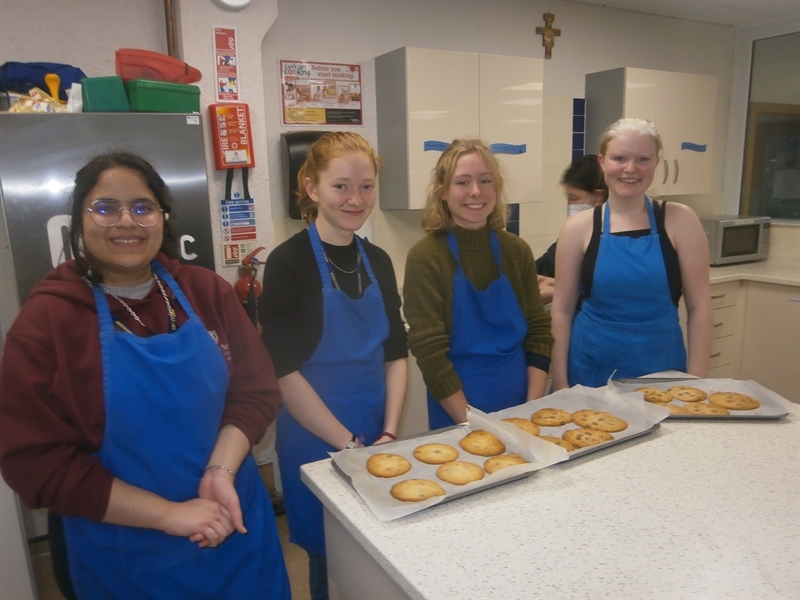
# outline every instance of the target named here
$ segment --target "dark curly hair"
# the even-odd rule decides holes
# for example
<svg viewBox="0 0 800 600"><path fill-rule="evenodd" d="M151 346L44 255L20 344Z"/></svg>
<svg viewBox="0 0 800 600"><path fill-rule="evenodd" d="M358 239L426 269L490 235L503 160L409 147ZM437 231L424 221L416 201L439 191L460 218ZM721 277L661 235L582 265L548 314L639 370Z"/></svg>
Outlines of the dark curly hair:
<svg viewBox="0 0 800 600"><path fill-rule="evenodd" d="M93 158L77 172L71 200L71 225L69 237L70 246L80 274L95 283L103 280L97 269L92 269L92 257L85 250L82 243L83 233L83 205L86 198L97 184L102 173L112 168L126 168L142 174L148 187L166 214L171 212L172 197L168 187L150 163L138 155L122 151L113 151ZM163 236L160 251L171 257L175 240L169 225L169 221L165 219L163 225Z"/></svg>

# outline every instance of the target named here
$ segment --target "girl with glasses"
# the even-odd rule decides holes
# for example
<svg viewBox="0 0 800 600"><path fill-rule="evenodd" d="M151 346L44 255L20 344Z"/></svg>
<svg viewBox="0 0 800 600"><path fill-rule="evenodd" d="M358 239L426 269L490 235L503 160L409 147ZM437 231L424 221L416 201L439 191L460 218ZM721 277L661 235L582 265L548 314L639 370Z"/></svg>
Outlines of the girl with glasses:
<svg viewBox="0 0 800 600"><path fill-rule="evenodd" d="M0 367L0 466L4 478L30 507L50 509L49 534L56 578L66 598L289 598L290 592L272 506L250 450L276 416L281 394L267 354L230 285L210 270L180 264L168 256L172 237L167 219L171 200L167 185L148 162L130 153L114 153L96 157L78 172L72 199L70 242L75 259L61 264L33 289L8 334Z"/></svg>

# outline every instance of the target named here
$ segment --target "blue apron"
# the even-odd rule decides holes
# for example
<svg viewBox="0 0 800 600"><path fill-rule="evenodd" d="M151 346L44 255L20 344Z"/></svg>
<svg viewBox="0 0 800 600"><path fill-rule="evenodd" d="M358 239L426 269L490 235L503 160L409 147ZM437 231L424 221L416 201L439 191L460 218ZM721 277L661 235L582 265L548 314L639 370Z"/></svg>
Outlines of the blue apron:
<svg viewBox="0 0 800 600"><path fill-rule="evenodd" d="M365 289L361 298L353 300L332 284L330 267L325 260L317 228L314 222L308 230L310 240L322 281L323 313L323 330L320 342L311 358L302 365L299 372L309 383L335 417L350 431L363 438L368 445L383 431L386 391L383 343L389 334L389 324L381 292L359 237L355 238L366 271L372 283ZM291 541L312 554L325 555L322 504L300 479L300 465L324 459L337 449L309 432L282 406L277 422L276 443Z"/></svg>
<svg viewBox="0 0 800 600"><path fill-rule="evenodd" d="M672 301L665 265L651 200L645 199L650 225L650 235L639 237L619 236L610 234L610 205L606 207L594 273L591 296L585 300L573 323L569 352L568 375L569 385L604 386L615 369L615 378L630 378L670 369L686 371L686 354L676 306Z"/></svg>
<svg viewBox="0 0 800 600"><path fill-rule="evenodd" d="M160 263L154 261L151 268L168 285L190 319L175 332L144 338L114 330L108 302L99 285L93 287L99 317L105 400L105 435L98 456L105 467L118 479L178 503L198 497L199 484L218 435L228 383L228 372L224 357L172 277ZM63 517L71 580L78 598L94 599L109 598L290 598L290 590L271 503L253 458L249 454L236 476L236 486L248 534L232 533L219 547L202 549L187 539L155 530L94 522L84 518Z"/></svg>
<svg viewBox="0 0 800 600"><path fill-rule="evenodd" d="M493 255L500 271L500 276L483 291L478 291L465 275L461 266L457 241L452 231L447 236L448 245L457 262L453 286L452 328L447 356L462 382L462 388L470 405L486 412L493 412L524 403L527 397L528 381L526 356L523 345L528 329L528 325L512 287L502 269L499 241L495 232L490 231L490 242ZM429 429L436 429L452 425L454 421L428 391Z"/></svg>

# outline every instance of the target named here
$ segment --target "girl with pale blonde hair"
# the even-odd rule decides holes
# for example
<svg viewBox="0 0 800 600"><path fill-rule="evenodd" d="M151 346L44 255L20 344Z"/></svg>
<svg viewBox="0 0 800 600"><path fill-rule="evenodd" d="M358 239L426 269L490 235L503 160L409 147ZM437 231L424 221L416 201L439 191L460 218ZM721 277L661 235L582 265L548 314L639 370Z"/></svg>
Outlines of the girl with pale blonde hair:
<svg viewBox="0 0 800 600"><path fill-rule="evenodd" d="M443 152L433 172L422 223L429 234L412 248L407 258L404 288L404 312L410 326L409 345L416 358L428 389L429 427L433 429L466 421L467 404L491 412L539 398L544 394L552 340L550 322L539 294L535 264L530 247L520 238L504 230L503 181L497 161L485 143L479 140L457 139Z"/></svg>
<svg viewBox="0 0 800 600"><path fill-rule="evenodd" d="M675 370L702 377L707 375L710 355L711 323L708 244L698 218L686 205L652 200L646 193L652 183L662 150L661 138L650 120L625 118L610 125L601 138L598 160L609 192L607 203L568 218L562 227L557 248L558 279L551 311L556 342L553 361L553 383L556 390L578 384L594 387L604 386L613 372L616 378L630 378L667 370ZM679 323L677 307L681 294L685 300L688 318L688 357Z"/></svg>

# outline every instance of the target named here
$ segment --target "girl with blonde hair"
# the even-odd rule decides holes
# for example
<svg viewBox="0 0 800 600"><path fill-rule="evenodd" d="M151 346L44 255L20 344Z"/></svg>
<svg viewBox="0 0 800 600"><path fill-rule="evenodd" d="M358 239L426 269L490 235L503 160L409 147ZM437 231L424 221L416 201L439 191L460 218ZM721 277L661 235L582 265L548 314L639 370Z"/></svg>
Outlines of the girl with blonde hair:
<svg viewBox="0 0 800 600"><path fill-rule="evenodd" d="M503 181L497 161L483 141L457 138L442 154L434 170L422 223L429 234L412 248L407 259L404 287L404 312L410 326L409 345L416 358L428 389L429 427L433 429L466 421L467 404L491 412L538 398L544 395L551 347L550 319L544 309L538 288L535 264L530 248L521 238L505 231Z"/></svg>
<svg viewBox="0 0 800 600"><path fill-rule="evenodd" d="M298 203L309 227L275 248L266 260L260 309L263 339L273 359L283 399L277 425L277 449L291 540L309 553L311 598L328 598L322 505L300 479L300 465L328 457L329 452L390 441L396 437L406 392L407 354L405 326L400 314L400 300L391 260L384 251L356 235L375 205L379 159L364 137L348 131L323 134L312 146L298 176Z"/></svg>
<svg viewBox="0 0 800 600"><path fill-rule="evenodd" d="M646 192L652 183L662 148L661 138L650 120L626 118L613 123L602 135L598 158L609 192L607 203L568 219L562 227L557 248L558 280L551 312L556 342L553 363L553 383L556 390L578 384L594 387L603 386L615 371L615 378L629 378L666 370L678 370L702 377L707 376L711 339L711 323L708 244L698 218L686 205L651 200ZM685 300L688 317L688 360L676 308L682 294Z"/></svg>

